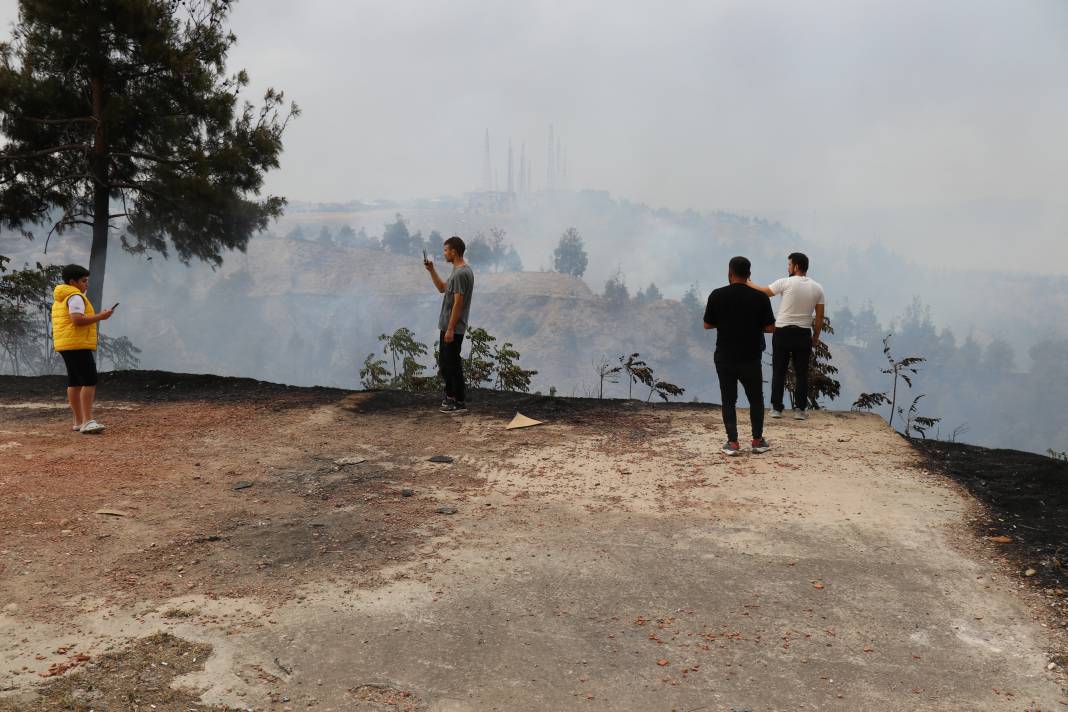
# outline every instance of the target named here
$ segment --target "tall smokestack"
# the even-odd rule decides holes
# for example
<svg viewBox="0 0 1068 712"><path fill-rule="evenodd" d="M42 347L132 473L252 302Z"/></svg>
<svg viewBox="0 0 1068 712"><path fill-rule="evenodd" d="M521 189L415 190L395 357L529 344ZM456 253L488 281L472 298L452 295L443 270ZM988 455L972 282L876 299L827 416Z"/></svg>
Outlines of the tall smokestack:
<svg viewBox="0 0 1068 712"><path fill-rule="evenodd" d="M513 151L511 139L510 139L508 144L507 179L507 191L510 195L515 192L515 189L513 175Z"/></svg>
<svg viewBox="0 0 1068 712"><path fill-rule="evenodd" d="M521 146L521 153L519 167L519 193L526 193L528 189L527 180L527 163L525 153L525 142Z"/></svg>
<svg viewBox="0 0 1068 712"><path fill-rule="evenodd" d="M554 127L550 123L547 154L546 179L546 189L551 191L554 187L555 179L554 170L555 164Z"/></svg>
<svg viewBox="0 0 1068 712"><path fill-rule="evenodd" d="M557 136L555 163L554 164L554 177L555 187L562 189L564 186L562 164L563 153L562 142Z"/></svg>
<svg viewBox="0 0 1068 712"><path fill-rule="evenodd" d="M490 140L488 127L485 132L483 171L483 190L487 191L491 191L493 187L493 176L490 149Z"/></svg>

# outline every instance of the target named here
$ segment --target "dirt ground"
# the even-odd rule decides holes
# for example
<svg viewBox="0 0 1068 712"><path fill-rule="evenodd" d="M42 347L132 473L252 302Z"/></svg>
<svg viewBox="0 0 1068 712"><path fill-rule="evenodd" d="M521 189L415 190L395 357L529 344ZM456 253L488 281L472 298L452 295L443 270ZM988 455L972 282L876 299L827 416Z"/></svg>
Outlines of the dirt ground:
<svg viewBox="0 0 1068 712"><path fill-rule="evenodd" d="M136 372L104 375L97 419L109 427L99 437L70 433L61 378L0 380L0 710L487 710L1068 709L1064 675L1064 555L1068 501L1064 466L1036 456L927 442L918 453L874 416L830 412L767 424L772 452L727 460L717 453L723 437L718 408L691 404L649 405L480 392L466 416L441 415L432 396L293 388L240 379ZM513 432L503 427L518 410L547 424Z"/></svg>

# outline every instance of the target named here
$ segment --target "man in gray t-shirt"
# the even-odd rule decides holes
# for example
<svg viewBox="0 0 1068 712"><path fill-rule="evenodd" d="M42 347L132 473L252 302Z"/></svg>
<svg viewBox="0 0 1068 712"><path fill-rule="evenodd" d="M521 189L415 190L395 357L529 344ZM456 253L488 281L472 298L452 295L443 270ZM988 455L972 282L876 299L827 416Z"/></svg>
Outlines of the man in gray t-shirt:
<svg viewBox="0 0 1068 712"><path fill-rule="evenodd" d="M426 260L425 265L436 288L444 295L438 325L440 333L439 350L439 365L445 384L445 398L440 409L444 412L466 411L464 382L461 352L462 341L467 329L474 284L474 273L464 260L465 244L457 235L446 240L443 246L443 256L454 268L446 282L437 273L432 260Z"/></svg>

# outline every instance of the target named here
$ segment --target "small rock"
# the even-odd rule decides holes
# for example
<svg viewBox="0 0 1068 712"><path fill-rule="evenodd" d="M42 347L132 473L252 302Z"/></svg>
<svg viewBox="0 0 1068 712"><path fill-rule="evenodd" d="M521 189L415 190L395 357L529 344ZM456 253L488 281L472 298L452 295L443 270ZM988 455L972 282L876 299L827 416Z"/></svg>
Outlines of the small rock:
<svg viewBox="0 0 1068 712"><path fill-rule="evenodd" d="M1048 671L1052 671L1056 669L1056 663L1052 662L1051 662L1047 665L1047 669Z"/></svg>
<svg viewBox="0 0 1068 712"><path fill-rule="evenodd" d="M353 465L360 464L366 462L366 458L355 456L350 456L335 460L333 464L340 466Z"/></svg>
<svg viewBox="0 0 1068 712"><path fill-rule="evenodd" d="M233 491L238 491L250 488L254 486L254 482L246 481L242 482L238 482L232 487Z"/></svg>
<svg viewBox="0 0 1068 712"><path fill-rule="evenodd" d="M1032 568L1028 568L1024 573L1025 577L1030 577L1035 576L1037 572Z"/></svg>
<svg viewBox="0 0 1068 712"><path fill-rule="evenodd" d="M401 490L401 495L404 497L410 497L414 495L414 490L413 490L409 488L406 488Z"/></svg>
<svg viewBox="0 0 1068 712"><path fill-rule="evenodd" d="M456 514L458 510L456 508L448 506L441 506L435 509L436 513L448 515Z"/></svg>
<svg viewBox="0 0 1068 712"><path fill-rule="evenodd" d="M444 455L436 455L429 458L429 462L440 463L450 463L454 462L454 458Z"/></svg>
<svg viewBox="0 0 1068 712"><path fill-rule="evenodd" d="M68 529L63 529L59 532L63 535L69 535L73 533L72 530Z"/></svg>

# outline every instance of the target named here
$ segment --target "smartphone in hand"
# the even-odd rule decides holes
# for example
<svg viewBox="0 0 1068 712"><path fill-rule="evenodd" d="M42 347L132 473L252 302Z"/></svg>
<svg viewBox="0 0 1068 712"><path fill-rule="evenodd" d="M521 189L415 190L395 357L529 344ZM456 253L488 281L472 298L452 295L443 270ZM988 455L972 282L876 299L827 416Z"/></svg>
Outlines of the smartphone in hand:
<svg viewBox="0 0 1068 712"><path fill-rule="evenodd" d="M120 303L118 302L116 302L110 309L110 311L114 311Z"/></svg>
<svg viewBox="0 0 1068 712"><path fill-rule="evenodd" d="M425 265L430 263L427 252L424 248L422 251L423 259L423 261Z"/></svg>

